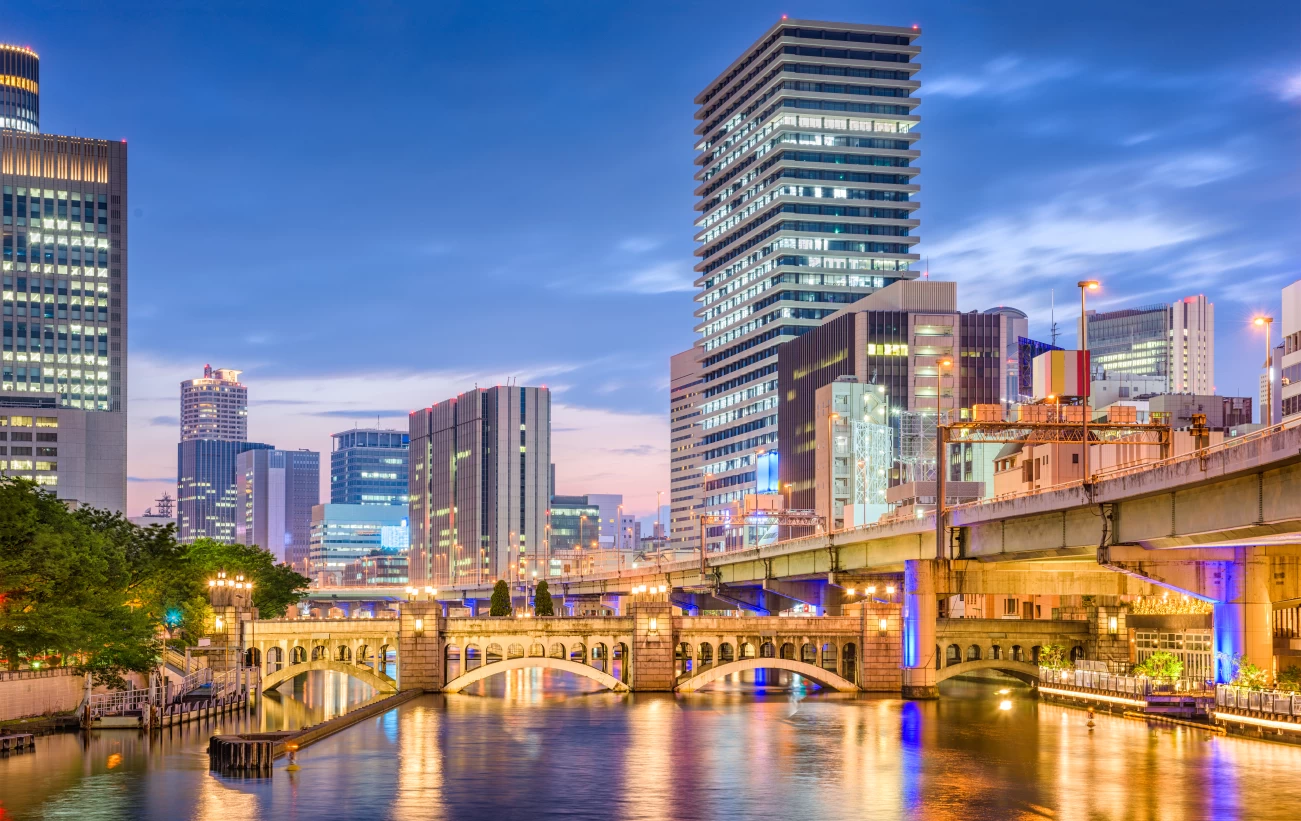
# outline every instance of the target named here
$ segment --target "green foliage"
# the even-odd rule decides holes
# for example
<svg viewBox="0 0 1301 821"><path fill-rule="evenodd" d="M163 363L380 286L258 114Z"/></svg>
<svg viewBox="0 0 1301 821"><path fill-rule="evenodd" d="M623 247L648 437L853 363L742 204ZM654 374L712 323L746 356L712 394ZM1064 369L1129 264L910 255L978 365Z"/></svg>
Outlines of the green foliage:
<svg viewBox="0 0 1301 821"><path fill-rule="evenodd" d="M1164 651L1157 651L1133 667L1133 674L1157 679L1170 680L1178 679L1183 671L1184 663L1171 653Z"/></svg>
<svg viewBox="0 0 1301 821"><path fill-rule="evenodd" d="M548 582L544 579L537 583L534 596L534 611L536 616L553 616L554 612L553 601L549 591Z"/></svg>
<svg viewBox="0 0 1301 821"><path fill-rule="evenodd" d="M130 588L139 577L139 551L148 547L133 541L111 516L69 511L54 495L23 479L0 479L0 654L12 667L23 659L51 655L78 660L102 682L120 684L122 672L148 670L159 651L156 623L148 610L138 605Z"/></svg>
<svg viewBox="0 0 1301 821"><path fill-rule="evenodd" d="M1039 656L1039 666L1049 669L1069 669L1073 666L1069 658L1069 654L1066 648L1060 645L1048 644L1040 647Z"/></svg>
<svg viewBox="0 0 1301 821"><path fill-rule="evenodd" d="M1277 685L1279 689L1287 690L1295 692L1301 690L1301 666L1293 664L1280 671L1277 677Z"/></svg>
<svg viewBox="0 0 1301 821"><path fill-rule="evenodd" d="M510 616L512 609L511 598L507 583L503 580L498 580L494 586L490 601L490 615L495 617L502 616Z"/></svg>
<svg viewBox="0 0 1301 821"><path fill-rule="evenodd" d="M25 480L0 479L0 656L12 666L24 658L53 657L87 667L102 682L120 686L123 672L142 672L156 665L165 628L169 638L191 644L203 634L203 625L210 615L207 580L221 570L253 581L253 600L262 617L277 617L300 599L310 581L284 565L276 565L271 554L255 547L200 540L190 546L176 543L174 526L139 528L115 513L85 508L71 511L52 494Z"/></svg>
<svg viewBox="0 0 1301 821"><path fill-rule="evenodd" d="M1270 677L1268 672L1243 657L1238 657L1235 674L1231 683L1236 686L1254 689L1267 689L1270 685Z"/></svg>

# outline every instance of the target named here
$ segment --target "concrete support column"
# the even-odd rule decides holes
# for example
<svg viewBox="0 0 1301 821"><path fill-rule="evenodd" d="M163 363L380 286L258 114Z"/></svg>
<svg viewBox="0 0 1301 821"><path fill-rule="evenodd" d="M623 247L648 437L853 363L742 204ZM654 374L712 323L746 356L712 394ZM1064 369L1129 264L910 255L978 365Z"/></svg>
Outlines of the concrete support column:
<svg viewBox="0 0 1301 821"><path fill-rule="evenodd" d="M860 677L858 683L863 690L873 692L900 692L903 683L902 658L904 624L901 604L871 600L862 604L862 633L860 645Z"/></svg>
<svg viewBox="0 0 1301 821"><path fill-rule="evenodd" d="M672 613L673 606L667 601L633 602L630 609L634 622L631 652L631 676L629 680L631 689L637 691L671 692L675 685L675 651L677 644Z"/></svg>
<svg viewBox="0 0 1301 821"><path fill-rule="evenodd" d="M1127 614L1127 608L1120 606L1097 606L1090 614L1090 633L1086 648L1087 659L1106 662L1115 670L1126 670L1131 663Z"/></svg>
<svg viewBox="0 0 1301 821"><path fill-rule="evenodd" d="M1264 547L1235 548L1235 560L1224 564L1224 599L1214 605L1215 652L1231 656L1239 656L1272 673L1274 669L1272 609L1269 593L1269 560ZM1217 660L1217 682L1227 683L1234 673L1225 659Z"/></svg>
<svg viewBox="0 0 1301 821"><path fill-rule="evenodd" d="M437 602L421 601L409 601L400 604L397 656L397 677L400 690L418 689L435 692L440 691L443 685L442 607Z"/></svg>
<svg viewBox="0 0 1301 821"><path fill-rule="evenodd" d="M905 564L904 593L905 594L902 639L903 673L902 694L905 698L930 699L939 697L935 664L937 606L934 579L937 560L907 560Z"/></svg>

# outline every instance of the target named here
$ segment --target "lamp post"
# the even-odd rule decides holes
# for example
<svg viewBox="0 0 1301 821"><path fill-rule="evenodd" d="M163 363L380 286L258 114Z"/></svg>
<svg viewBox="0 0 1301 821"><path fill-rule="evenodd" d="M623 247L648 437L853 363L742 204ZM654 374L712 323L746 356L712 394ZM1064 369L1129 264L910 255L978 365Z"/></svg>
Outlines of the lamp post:
<svg viewBox="0 0 1301 821"><path fill-rule="evenodd" d="M1258 316L1252 321L1255 326L1264 328L1265 334L1265 357L1266 383L1265 406L1262 411L1261 417L1263 426L1268 427L1274 423L1272 412L1272 356L1271 341L1273 316Z"/></svg>
<svg viewBox="0 0 1301 821"><path fill-rule="evenodd" d="M1086 301L1086 292L1095 291L1101 286L1097 280L1086 280L1076 283L1080 290L1081 307L1080 328L1080 346L1085 355L1086 367L1082 421L1082 432L1083 436L1082 447L1082 486L1087 486L1089 479L1089 459L1090 451L1088 435L1088 425L1090 413L1089 405L1091 394L1091 363L1088 351Z"/></svg>
<svg viewBox="0 0 1301 821"><path fill-rule="evenodd" d="M835 533L834 522L834 424L840 417L838 413L833 412L828 415L828 465L827 482L828 508L827 525L829 534Z"/></svg>

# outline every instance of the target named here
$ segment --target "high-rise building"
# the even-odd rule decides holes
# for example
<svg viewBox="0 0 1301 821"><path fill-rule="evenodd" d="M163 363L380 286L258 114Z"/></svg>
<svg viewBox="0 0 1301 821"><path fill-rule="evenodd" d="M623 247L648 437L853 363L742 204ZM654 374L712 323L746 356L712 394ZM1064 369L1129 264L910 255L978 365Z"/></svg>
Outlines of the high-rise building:
<svg viewBox="0 0 1301 821"><path fill-rule="evenodd" d="M1186 393L1198 395L1210 395L1215 393L1214 367L1214 305L1203 295L1185 297L1171 306L1170 389L1171 393Z"/></svg>
<svg viewBox="0 0 1301 821"><path fill-rule="evenodd" d="M587 494L588 501L598 507L599 515L597 537L600 547L609 549L614 547L618 538L623 506L623 498L621 494Z"/></svg>
<svg viewBox="0 0 1301 821"><path fill-rule="evenodd" d="M1278 372L1280 418L1274 421L1289 421L1301 413L1301 279L1282 289L1281 331L1283 352L1275 361L1275 368Z"/></svg>
<svg viewBox="0 0 1301 821"><path fill-rule="evenodd" d="M0 128L39 134L39 56L28 47L0 44Z"/></svg>
<svg viewBox="0 0 1301 821"><path fill-rule="evenodd" d="M123 142L39 134L39 57L27 47L0 45L0 184L3 190L3 271L4 311L0 416L58 420L58 427L39 432L45 459L27 458L25 443L0 458L0 473L32 479L68 502L124 512L126 500L127 322L127 145ZM21 443L32 433L17 431Z"/></svg>
<svg viewBox="0 0 1301 821"><path fill-rule="evenodd" d="M778 440L777 355L780 345L817 326L840 308L897 280L913 278L916 195L917 123L917 29L783 19L762 35L696 97L697 200L697 352L700 362L698 447L728 458L705 457L704 512L718 511L719 497L739 497L758 490L760 450L769 459Z"/></svg>
<svg viewBox="0 0 1301 821"><path fill-rule="evenodd" d="M332 504L397 505L406 506L408 502L409 433L403 431L380 429L355 428L332 435L333 447L330 458L330 498Z"/></svg>
<svg viewBox="0 0 1301 821"><path fill-rule="evenodd" d="M1106 312L1088 311L1087 318L1092 380L1100 385L1090 395L1121 400L1168 393L1185 393L1209 395L1214 393L1214 305L1199 295L1171 304L1158 304Z"/></svg>
<svg viewBox="0 0 1301 821"><path fill-rule="evenodd" d="M587 550L594 550L600 548L598 535L600 514L599 506L587 495L556 495L551 498L548 519L549 547L552 552L572 550L578 547Z"/></svg>
<svg viewBox="0 0 1301 821"><path fill-rule="evenodd" d="M836 396L858 408L854 391L879 393L892 433L893 465L888 468L890 484L935 481L935 425L939 414L952 421L970 419L976 404L999 404L1006 387L1005 356L1013 322L1007 313L958 313L956 283L935 281L901 281L850 306L815 330L784 346L778 375L782 417L780 482L793 508L818 510L837 530L845 525L844 503L849 494L836 494L829 512L826 482L833 476L848 476L865 456L854 452L859 442L845 431L835 431L834 453L828 453L829 419ZM949 481L992 483L992 455L973 450L991 445L957 445L948 452ZM706 450L702 457L707 474L726 468L729 455ZM853 377L840 393L829 393L821 408L818 404L819 390L843 377ZM739 497L706 498L706 505L734 503ZM865 497L850 504L875 504ZM829 460L834 460L832 474L825 472Z"/></svg>
<svg viewBox="0 0 1301 821"><path fill-rule="evenodd" d="M1016 403L1020 400L1020 340L1028 337L1028 316L1022 311L1013 307L1001 306L985 310L985 314L997 314L1007 317L1008 346L1004 354L1005 385L1003 399L1004 406Z"/></svg>
<svg viewBox="0 0 1301 821"><path fill-rule="evenodd" d="M203 377L186 380L181 383L181 441L201 439L232 442L247 441L247 413L248 395L246 386L239 382L240 370L215 368L205 364Z"/></svg>
<svg viewBox="0 0 1301 821"><path fill-rule="evenodd" d="M224 543L237 543L236 528L241 510L237 482L237 463L239 455L247 451L273 448L267 444L196 439L178 443L178 491L177 495L178 539L185 544L204 537Z"/></svg>
<svg viewBox="0 0 1301 821"><path fill-rule="evenodd" d="M407 553L411 544L408 512L405 505L370 505L330 503L313 506L310 515L310 548L309 571L311 577L328 584L338 584L351 582L345 575L349 565L368 557L402 557L402 576L407 576Z"/></svg>
<svg viewBox="0 0 1301 821"><path fill-rule="evenodd" d="M671 356L670 362L670 440L669 444L670 468L670 502L669 531L670 545L675 548L699 547L698 517L700 512L703 481L700 470L699 454L695 446L699 432L698 419L700 412L697 399L701 382L698 351L695 347Z"/></svg>
<svg viewBox="0 0 1301 821"><path fill-rule="evenodd" d="M413 584L441 586L520 578L546 565L548 555L547 514L549 502L551 451L551 398L546 387L502 386L473 390L410 414L410 448L411 577Z"/></svg>
<svg viewBox="0 0 1301 821"><path fill-rule="evenodd" d="M311 539L312 509L320 503L320 453L306 450L251 449L239 454L236 461L236 472L238 507L236 522L236 542L260 547L272 553L279 561L299 565L309 557Z"/></svg>

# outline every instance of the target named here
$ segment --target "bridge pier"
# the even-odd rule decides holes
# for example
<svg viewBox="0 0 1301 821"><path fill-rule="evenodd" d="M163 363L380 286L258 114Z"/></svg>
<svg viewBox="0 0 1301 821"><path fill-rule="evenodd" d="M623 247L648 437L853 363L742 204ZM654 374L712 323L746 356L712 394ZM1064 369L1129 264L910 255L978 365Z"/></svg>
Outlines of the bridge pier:
<svg viewBox="0 0 1301 821"><path fill-rule="evenodd" d="M675 652L677 648L672 604L667 601L637 601L632 603L630 609L633 622L631 675L629 681L631 689L638 692L672 692L676 683L675 666Z"/></svg>
<svg viewBox="0 0 1301 821"><path fill-rule="evenodd" d="M861 672L859 684L864 691L900 693L903 685L902 665L904 640L904 624L901 604L870 600L861 604L862 625L860 667Z"/></svg>
<svg viewBox="0 0 1301 821"><path fill-rule="evenodd" d="M1270 599L1270 561L1263 547L1235 547L1233 561L1224 563L1223 598L1215 603L1213 608L1214 648L1217 654L1222 653L1229 657L1240 656L1270 672L1274 666L1272 607ZM1228 683L1234 674L1228 661L1218 661L1216 671L1217 683Z"/></svg>
<svg viewBox="0 0 1301 821"><path fill-rule="evenodd" d="M419 689L429 692L441 691L443 684L442 606L438 602L424 601L408 601L401 604L398 632L398 683L402 690Z"/></svg>
<svg viewBox="0 0 1301 821"><path fill-rule="evenodd" d="M903 697L913 699L935 699L939 694L935 664L937 605L935 586L935 573L937 560L907 560L905 564L903 634L903 673L901 690Z"/></svg>

